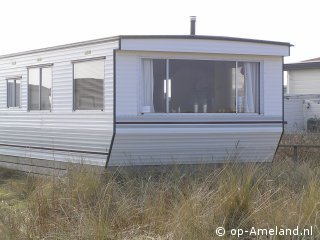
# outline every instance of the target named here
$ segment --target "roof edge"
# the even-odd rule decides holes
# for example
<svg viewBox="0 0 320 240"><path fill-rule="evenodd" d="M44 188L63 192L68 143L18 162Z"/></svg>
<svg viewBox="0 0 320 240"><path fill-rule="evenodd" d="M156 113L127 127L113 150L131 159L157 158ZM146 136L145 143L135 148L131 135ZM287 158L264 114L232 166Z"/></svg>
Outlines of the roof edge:
<svg viewBox="0 0 320 240"><path fill-rule="evenodd" d="M292 70L296 70L313 69L320 69L320 62L301 62L297 63L292 63L284 64L284 69L285 71Z"/></svg>
<svg viewBox="0 0 320 240"><path fill-rule="evenodd" d="M120 35L119 37L122 39L153 39L157 38L162 39L168 38L169 39L194 39L213 40L232 41L247 42L260 43L264 44L279 45L290 46L288 47L295 46L287 42L281 42L275 41L263 40L244 38L230 37L222 36L218 36L198 35Z"/></svg>
<svg viewBox="0 0 320 240"><path fill-rule="evenodd" d="M51 47L37 49L33 50L29 50L20 52L2 55L0 55L0 59L8 58L13 57L21 56L31 54L41 53L43 52L57 50L65 49L75 47L85 46L88 45L100 43L115 41L119 41L120 37L118 36L115 36L111 37L103 38L91 40L78 42L67 44L59 45Z"/></svg>

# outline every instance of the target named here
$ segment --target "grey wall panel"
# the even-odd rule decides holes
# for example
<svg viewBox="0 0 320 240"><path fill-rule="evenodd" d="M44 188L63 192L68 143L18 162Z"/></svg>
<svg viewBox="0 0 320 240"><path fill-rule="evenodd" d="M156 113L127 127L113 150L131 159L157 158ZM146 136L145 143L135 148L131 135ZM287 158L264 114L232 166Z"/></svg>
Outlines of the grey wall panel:
<svg viewBox="0 0 320 240"><path fill-rule="evenodd" d="M205 125L201 126L177 126L170 128L166 125L160 125L149 126L141 125L137 126L129 125L117 125L117 133L110 161L108 166L127 165L154 165L178 163L184 163L188 164L224 162L230 160L234 160L246 162L255 161L271 161L281 135L282 129L281 124L271 125L242 126L211 126Z"/></svg>

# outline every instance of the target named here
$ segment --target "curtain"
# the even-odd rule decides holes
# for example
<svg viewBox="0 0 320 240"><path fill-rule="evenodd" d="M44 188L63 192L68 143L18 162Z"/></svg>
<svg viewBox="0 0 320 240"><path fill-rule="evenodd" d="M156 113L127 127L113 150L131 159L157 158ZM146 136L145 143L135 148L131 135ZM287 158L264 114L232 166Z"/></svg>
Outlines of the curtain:
<svg viewBox="0 0 320 240"><path fill-rule="evenodd" d="M244 112L248 113L252 113L256 112L257 103L256 102L258 93L258 89L259 69L259 64L257 63L244 63L244 75L245 79L244 104Z"/></svg>
<svg viewBox="0 0 320 240"><path fill-rule="evenodd" d="M144 59L143 62L143 103L142 112L154 112L153 95L154 86L153 88L154 81L153 76L153 60L151 59Z"/></svg>

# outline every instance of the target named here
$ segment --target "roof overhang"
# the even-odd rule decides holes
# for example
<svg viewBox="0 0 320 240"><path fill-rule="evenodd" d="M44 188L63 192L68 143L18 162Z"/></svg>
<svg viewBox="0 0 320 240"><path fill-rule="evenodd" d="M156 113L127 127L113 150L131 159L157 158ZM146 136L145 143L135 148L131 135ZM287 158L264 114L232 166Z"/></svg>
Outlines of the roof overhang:
<svg viewBox="0 0 320 240"><path fill-rule="evenodd" d="M284 64L284 70L286 71L293 70L297 70L314 69L320 69L320 62L305 62L301 63L296 63Z"/></svg>
<svg viewBox="0 0 320 240"><path fill-rule="evenodd" d="M119 37L122 39L188 39L215 40L228 41L243 42L247 42L267 44L275 45L290 46L288 47L295 46L287 42L270 41L266 40L251 39L243 38L229 37L221 36L217 36L197 35L120 35Z"/></svg>

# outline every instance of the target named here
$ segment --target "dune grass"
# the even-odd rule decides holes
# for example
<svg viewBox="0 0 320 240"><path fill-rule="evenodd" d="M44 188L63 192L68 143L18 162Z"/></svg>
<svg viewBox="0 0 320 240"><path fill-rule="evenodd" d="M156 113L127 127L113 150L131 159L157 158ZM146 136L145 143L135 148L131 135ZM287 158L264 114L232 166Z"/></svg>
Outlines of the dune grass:
<svg viewBox="0 0 320 240"><path fill-rule="evenodd" d="M302 162L297 165L285 160L269 164L238 164L232 163L219 167L200 166L190 171L183 171L177 167L139 172L118 171L100 174L84 166L72 171L65 177L48 177L30 176L7 170L0 170L0 239L219 239L214 232L217 227L222 226L227 230L226 239L240 239L230 235L230 228L270 228L277 227L294 228L298 225L302 228L313 226L313 238L305 239L320 239L320 164L313 162ZM261 237L251 238L243 236L242 239L270 239ZM292 237L282 238L272 239L292 239Z"/></svg>

